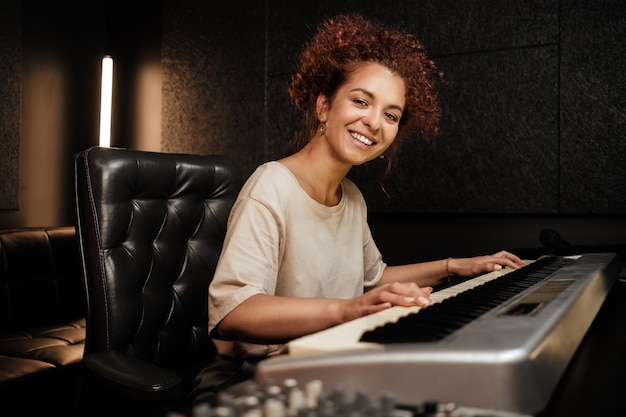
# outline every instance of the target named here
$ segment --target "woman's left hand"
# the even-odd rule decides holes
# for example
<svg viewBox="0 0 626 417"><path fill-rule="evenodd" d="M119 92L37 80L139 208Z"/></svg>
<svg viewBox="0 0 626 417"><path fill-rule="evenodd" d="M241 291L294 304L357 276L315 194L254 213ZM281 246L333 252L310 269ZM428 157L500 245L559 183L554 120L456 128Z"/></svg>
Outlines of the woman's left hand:
<svg viewBox="0 0 626 417"><path fill-rule="evenodd" d="M525 264L519 257L507 251L503 250L492 255L487 255L468 258L450 258L447 265L448 272L452 275L468 277L499 270L504 267L508 267L512 269L518 269Z"/></svg>

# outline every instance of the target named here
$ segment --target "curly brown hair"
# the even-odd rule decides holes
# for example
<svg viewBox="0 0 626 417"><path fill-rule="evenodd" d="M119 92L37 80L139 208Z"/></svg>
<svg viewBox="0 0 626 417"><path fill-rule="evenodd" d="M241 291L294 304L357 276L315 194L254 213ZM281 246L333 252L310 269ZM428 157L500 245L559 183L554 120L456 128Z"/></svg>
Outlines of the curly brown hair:
<svg viewBox="0 0 626 417"><path fill-rule="evenodd" d="M435 136L439 131L440 108L436 90L436 85L443 80L443 75L432 60L427 57L424 46L413 34L395 29L388 28L377 22L369 20L358 14L345 14L323 21L318 27L316 33L306 45L300 57L299 68L292 78L288 91L292 102L304 113L305 127L303 134L297 140L299 146L303 146L311 137L318 124L315 104L319 93L329 97L331 103L341 85L346 82L351 73L363 62L378 62L400 75L406 85L406 101L397 136L392 146L386 152L388 168L402 144L416 132L425 136Z"/></svg>

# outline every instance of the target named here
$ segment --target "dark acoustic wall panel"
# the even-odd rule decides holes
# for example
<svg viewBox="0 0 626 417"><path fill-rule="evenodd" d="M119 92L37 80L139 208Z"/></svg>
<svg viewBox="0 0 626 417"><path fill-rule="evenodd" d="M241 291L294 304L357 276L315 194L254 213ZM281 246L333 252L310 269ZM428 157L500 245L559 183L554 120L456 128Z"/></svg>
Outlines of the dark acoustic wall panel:
<svg viewBox="0 0 626 417"><path fill-rule="evenodd" d="M562 199L560 210L567 213L626 214L626 83L624 73L626 66L626 2L619 0L609 0L598 2L579 0L561 0L561 129L560 190Z"/></svg>
<svg viewBox="0 0 626 417"><path fill-rule="evenodd" d="M0 108L0 210L19 210L19 165L20 117L21 54L21 2L17 0L5 0L0 3L0 96L2 104Z"/></svg>
<svg viewBox="0 0 626 417"><path fill-rule="evenodd" d="M374 208L380 211L434 213L487 213L492 214L525 212L536 213L558 213L558 140L557 51L555 46L538 48L524 48L477 54L448 56L439 58L439 64L446 74L447 80L441 95L443 108L442 133L438 138L429 141L417 140L404 148L398 166L401 171L394 188L395 192L391 199L377 198ZM364 178L369 195L376 195L376 184Z"/></svg>
<svg viewBox="0 0 626 417"><path fill-rule="evenodd" d="M373 213L512 215L626 215L624 143L621 137L626 127L622 70L626 59L624 39L626 7L617 0L598 3L579 0L398 0L391 4L372 0L312 0L239 1L237 11L197 0L181 2L164 1L163 22L163 149L204 153L215 152L233 155L247 176L259 164L294 151L289 144L300 124L300 116L290 104L286 90L300 50L321 19L345 12L359 12L369 17L408 28L419 37L447 77L440 96L443 110L442 135L431 142L418 138L404 149L390 186L391 198L386 197L377 183L382 161L374 161L351 171L350 176L361 188Z"/></svg>
<svg viewBox="0 0 626 417"><path fill-rule="evenodd" d="M392 198L385 197L377 181L382 166L379 160L354 169L350 175L359 185L374 212L441 213L557 213L559 209L559 108L558 1L450 1L432 0L416 1L395 1L392 8L373 2L294 2L281 1L269 3L268 24L268 73L270 81L268 115L281 115L275 120L270 117L269 149L276 158L286 152L285 144L294 131L284 127L297 124L298 117L290 106L285 91L299 47L322 17L346 11L357 11L382 21L408 28L419 38L446 75L446 82L441 91L443 114L441 136L432 141L418 139L404 148L388 189Z"/></svg>
<svg viewBox="0 0 626 417"><path fill-rule="evenodd" d="M201 0L181 1L163 1L162 45L163 93L162 124L162 150L166 152L184 152L201 154L218 153L234 157L247 176L261 162L266 159L265 108L265 4L254 0L238 1L236 7L226 6L220 2L209 2Z"/></svg>
<svg viewBox="0 0 626 417"><path fill-rule="evenodd" d="M423 41L446 76L446 83L441 89L442 117L441 136L430 142L419 140L405 149L399 168L402 174L393 199L378 198L374 210L389 212L510 214L515 213L557 213L558 204L558 0L490 1L478 0L462 2L431 0L407 3L404 20L411 23L415 33Z"/></svg>

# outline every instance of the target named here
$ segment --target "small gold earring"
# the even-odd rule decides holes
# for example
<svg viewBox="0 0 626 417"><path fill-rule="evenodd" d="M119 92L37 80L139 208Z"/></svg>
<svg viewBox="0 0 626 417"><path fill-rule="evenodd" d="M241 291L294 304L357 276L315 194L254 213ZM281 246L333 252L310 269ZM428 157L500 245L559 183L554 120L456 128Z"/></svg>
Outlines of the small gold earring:
<svg viewBox="0 0 626 417"><path fill-rule="evenodd" d="M318 126L318 131L322 133L324 133L326 129L326 124L324 122L320 122Z"/></svg>

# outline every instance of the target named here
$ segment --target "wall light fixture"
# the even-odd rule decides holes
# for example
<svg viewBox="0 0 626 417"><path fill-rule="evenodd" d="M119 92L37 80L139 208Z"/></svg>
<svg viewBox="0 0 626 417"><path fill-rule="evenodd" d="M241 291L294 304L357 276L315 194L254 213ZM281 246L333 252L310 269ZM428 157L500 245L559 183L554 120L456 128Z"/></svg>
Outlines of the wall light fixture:
<svg viewBox="0 0 626 417"><path fill-rule="evenodd" d="M106 56L102 59L101 90L100 126L99 146L106 147L110 147L111 133L112 98L113 72L113 60L111 56Z"/></svg>

